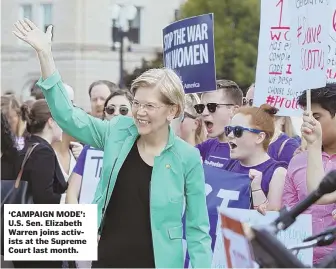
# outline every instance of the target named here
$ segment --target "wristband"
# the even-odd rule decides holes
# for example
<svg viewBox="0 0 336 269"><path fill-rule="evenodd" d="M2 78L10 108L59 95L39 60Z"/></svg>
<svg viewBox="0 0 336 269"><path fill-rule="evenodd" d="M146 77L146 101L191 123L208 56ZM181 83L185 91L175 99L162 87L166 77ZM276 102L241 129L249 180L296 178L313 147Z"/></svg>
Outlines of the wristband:
<svg viewBox="0 0 336 269"><path fill-rule="evenodd" d="M262 190L261 187L260 189L252 190L252 192L256 192Z"/></svg>

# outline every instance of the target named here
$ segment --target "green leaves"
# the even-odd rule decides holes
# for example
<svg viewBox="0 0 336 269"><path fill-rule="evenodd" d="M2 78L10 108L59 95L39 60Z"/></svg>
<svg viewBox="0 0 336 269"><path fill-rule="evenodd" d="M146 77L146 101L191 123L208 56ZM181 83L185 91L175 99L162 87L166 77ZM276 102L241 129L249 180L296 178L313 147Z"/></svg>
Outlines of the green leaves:
<svg viewBox="0 0 336 269"><path fill-rule="evenodd" d="M259 34L260 7L259 0L188 0L181 8L180 19L208 13L214 13L215 51L215 57L217 76L218 79L227 79L234 80L245 91L255 80L255 71L257 59L257 50ZM128 87L134 78L150 68L163 67L162 56L162 52L152 61L144 61L141 67L136 69L132 74L127 74L125 78L126 84Z"/></svg>
<svg viewBox="0 0 336 269"><path fill-rule="evenodd" d="M182 7L181 14L183 18L209 13L214 13L215 23L214 21L215 33L215 50L217 78L230 79L238 83L244 91L255 79L255 71L257 59L257 51L259 31L259 26L260 8L258 0L188 0Z"/></svg>

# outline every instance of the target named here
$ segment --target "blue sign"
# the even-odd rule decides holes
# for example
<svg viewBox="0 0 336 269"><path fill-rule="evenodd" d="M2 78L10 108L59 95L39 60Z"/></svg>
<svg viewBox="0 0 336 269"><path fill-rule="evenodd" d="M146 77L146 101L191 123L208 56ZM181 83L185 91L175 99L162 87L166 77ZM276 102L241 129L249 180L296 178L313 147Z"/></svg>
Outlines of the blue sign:
<svg viewBox="0 0 336 269"><path fill-rule="evenodd" d="M227 208L231 208L250 209L251 192L250 185L251 180L247 174L239 174L208 165L203 165L204 169L206 186L206 198L209 217L210 225L210 235L212 239L212 250L214 251L216 240L216 234L218 223L218 209L221 210ZM189 255L186 255L185 268L188 268L189 260Z"/></svg>
<svg viewBox="0 0 336 269"><path fill-rule="evenodd" d="M165 67L175 70L180 77L183 84L185 93L195 93L199 92L212 91L216 90L216 76L214 52L214 19L213 14L205 14L175 22L163 29L163 57Z"/></svg>

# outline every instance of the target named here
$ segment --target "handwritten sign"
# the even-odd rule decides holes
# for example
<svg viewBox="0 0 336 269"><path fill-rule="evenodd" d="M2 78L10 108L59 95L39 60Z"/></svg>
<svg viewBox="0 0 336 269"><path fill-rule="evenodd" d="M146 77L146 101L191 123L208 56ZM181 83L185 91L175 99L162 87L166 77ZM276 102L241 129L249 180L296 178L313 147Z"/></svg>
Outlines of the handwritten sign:
<svg viewBox="0 0 336 269"><path fill-rule="evenodd" d="M282 231L277 234L277 238L287 247L292 247L300 244L307 237L312 235L312 218L310 214L301 214L297 219L295 223L286 230ZM237 209L227 208L223 212L229 216L249 225L249 226L256 225L268 225L278 217L280 213L272 211L273 212L269 212L264 216L258 212L254 210ZM313 261L313 248L301 250L297 256L304 264L311 266ZM224 252L224 246L223 249Z"/></svg>
<svg viewBox="0 0 336 269"><path fill-rule="evenodd" d="M98 150L94 149L89 149L86 156L84 169L80 194L79 203L82 204L91 204L94 198L94 195L101 175L103 162L103 155L104 155L103 151Z"/></svg>
<svg viewBox="0 0 336 269"><path fill-rule="evenodd" d="M261 14L257 65L254 101L255 107L266 103L279 109L278 115L289 116L302 115L302 111L298 105L297 98L302 92L293 86L293 75L292 66L290 26L289 3L290 0L261 0Z"/></svg>
<svg viewBox="0 0 336 269"><path fill-rule="evenodd" d="M293 69L295 76L294 84L295 88L303 90L322 87L326 85L326 79L328 52L329 34L330 29L329 24L330 18L328 10L328 2L325 0L319 0L317 1L289 1L290 5L291 22L292 28L291 34L292 44L292 57L294 62Z"/></svg>
<svg viewBox="0 0 336 269"><path fill-rule="evenodd" d="M336 1L330 1L329 4L329 14L331 18L331 23L329 23L330 28L329 33L329 42L328 46L329 52L328 50L327 75L327 82L330 83L336 83Z"/></svg>
<svg viewBox="0 0 336 269"><path fill-rule="evenodd" d="M224 214L220 213L221 218L221 222L222 234L224 245L225 251L225 255L227 258L227 268L253 268L253 262L249 242L244 232L242 223L238 220L231 218Z"/></svg>
<svg viewBox="0 0 336 269"><path fill-rule="evenodd" d="M184 86L185 93L193 93L216 90L216 77L214 53L214 34L213 30L214 26L213 14L205 14L175 22L163 29L163 50L164 66L174 70L179 74Z"/></svg>

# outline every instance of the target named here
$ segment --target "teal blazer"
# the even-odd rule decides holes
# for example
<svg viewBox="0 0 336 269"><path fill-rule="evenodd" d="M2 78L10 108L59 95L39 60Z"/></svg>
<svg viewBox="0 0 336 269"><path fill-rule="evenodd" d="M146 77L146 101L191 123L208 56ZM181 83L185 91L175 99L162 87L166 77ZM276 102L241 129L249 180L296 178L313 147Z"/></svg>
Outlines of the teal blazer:
<svg viewBox="0 0 336 269"><path fill-rule="evenodd" d="M184 268L184 256L182 242L183 233L182 218L185 201L186 225L186 235L187 247L190 257L191 263L194 268L210 268L212 260L211 241L209 234L209 221L206 202L204 173L199 152L197 149L175 136L174 132L170 128L168 143L160 156L155 157L150 189L150 214L155 262L156 268ZM105 199L107 197L106 205L108 205L119 171L128 154L139 135L133 119L129 117L119 116L115 117L110 121L103 121L89 115L81 109L73 107L61 80L60 73L56 72L45 80L40 79L37 84L42 89L54 119L65 132L82 142L96 148L104 150L104 154L102 175L96 191L94 203L98 204L98 227L100 226L104 212L103 211ZM107 186L110 178L110 186L107 194Z"/></svg>

